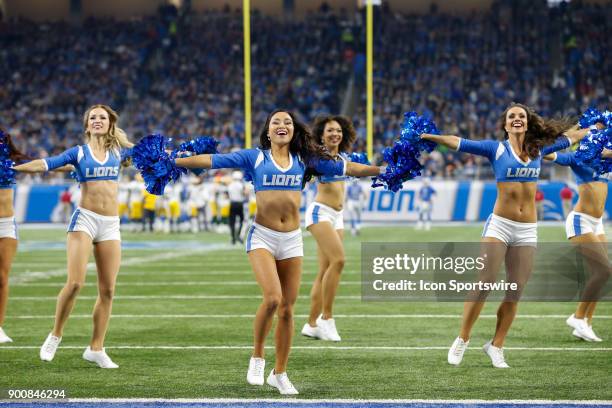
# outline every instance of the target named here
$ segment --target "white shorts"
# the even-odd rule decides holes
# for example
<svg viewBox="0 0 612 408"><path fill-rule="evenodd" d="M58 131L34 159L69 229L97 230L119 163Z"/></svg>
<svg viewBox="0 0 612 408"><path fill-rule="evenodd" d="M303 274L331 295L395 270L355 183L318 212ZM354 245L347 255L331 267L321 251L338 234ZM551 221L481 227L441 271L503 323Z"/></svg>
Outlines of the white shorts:
<svg viewBox="0 0 612 408"><path fill-rule="evenodd" d="M315 201L310 204L307 209L305 215L305 227L307 228L311 225L323 222L330 222L335 230L344 229L343 215L343 211L338 211L328 206Z"/></svg>
<svg viewBox="0 0 612 408"><path fill-rule="evenodd" d="M346 208L347 212L361 211L362 210L362 206L360 201L354 200L347 200L346 203Z"/></svg>
<svg viewBox="0 0 612 408"><path fill-rule="evenodd" d="M67 232L86 232L91 238L94 243L103 241L116 240L121 241L120 228L120 220L118 216L103 216L89 210L79 207L77 207L72 216L70 222Z"/></svg>
<svg viewBox="0 0 612 408"><path fill-rule="evenodd" d="M246 246L246 253L256 249L266 249L273 255L276 260L280 260L297 257L303 257L303 248L302 233L300 229L289 232L278 232L255 223L254 222L247 233Z"/></svg>
<svg viewBox="0 0 612 408"><path fill-rule="evenodd" d="M490 237L498 239L505 243L508 246L537 246L537 223L524 223L511 220L492 214L488 217L483 230L482 237Z"/></svg>
<svg viewBox="0 0 612 408"><path fill-rule="evenodd" d="M605 234L604 226L601 218L596 218L580 212L571 211L566 219L565 228L566 226L566 234L568 239L577 236L592 233L595 235L601 235Z"/></svg>
<svg viewBox="0 0 612 408"><path fill-rule="evenodd" d="M18 239L18 232L15 217L7 217L5 218L0 218L0 238L7 238Z"/></svg>
<svg viewBox="0 0 612 408"><path fill-rule="evenodd" d="M423 213L428 212L431 210L431 202L423 201L418 204L419 206L419 211Z"/></svg>

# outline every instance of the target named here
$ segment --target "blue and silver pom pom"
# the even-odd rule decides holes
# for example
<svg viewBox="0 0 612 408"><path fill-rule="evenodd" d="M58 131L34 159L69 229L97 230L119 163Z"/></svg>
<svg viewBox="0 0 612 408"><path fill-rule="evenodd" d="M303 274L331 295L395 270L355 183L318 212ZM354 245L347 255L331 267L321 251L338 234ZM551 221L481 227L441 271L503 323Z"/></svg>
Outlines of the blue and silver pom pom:
<svg viewBox="0 0 612 408"><path fill-rule="evenodd" d="M402 188L404 182L421 175L423 167L419 160L422 152L432 152L436 145L434 142L421 139L421 135L425 133L432 134L439 134L439 131L434 123L428 117L420 116L415 112L409 112L404 114L404 121L401 128L400 137L392 147L385 148L383 152L383 158L388 164L385 172L374 179L372 187L378 187L383 186L387 189L396 192Z"/></svg>
<svg viewBox="0 0 612 408"><path fill-rule="evenodd" d="M579 120L580 128L587 128L598 123L602 124L606 127L610 127L612 124L612 112L607 110L602 112L595 108L591 107L586 110L582 115Z"/></svg>
<svg viewBox="0 0 612 408"><path fill-rule="evenodd" d="M16 164L12 160L8 159L0 159L0 186L9 186L15 183L16 171L12 167Z"/></svg>
<svg viewBox="0 0 612 408"><path fill-rule="evenodd" d="M145 187L148 192L155 195L162 195L166 185L170 182L175 182L179 179L181 175L186 173L187 169L176 166L174 160L176 156L176 152L168 152L170 145L170 139L158 134L152 134L141 139L134 147L132 151L132 160L134 165L141 173L145 183Z"/></svg>
<svg viewBox="0 0 612 408"><path fill-rule="evenodd" d="M179 152L190 152L196 155L203 154L214 154L218 153L217 147L219 142L213 138L208 136L202 136L195 139L185 142L180 145L178 149Z"/></svg>
<svg viewBox="0 0 612 408"><path fill-rule="evenodd" d="M580 165L593 168L598 174L603 174L609 172L605 170L607 160L602 160L602 153L604 149L608 149L612 150L612 128L606 128L606 129L590 131L586 137L582 139L576 151L575 156L577 163Z"/></svg>
<svg viewBox="0 0 612 408"><path fill-rule="evenodd" d="M6 136L4 132L0 130L0 186L9 186L15 183L16 171L12 168L15 164L10 158L10 146L8 145Z"/></svg>
<svg viewBox="0 0 612 408"><path fill-rule="evenodd" d="M181 153L190 153L190 155L209 154L214 154L218 153L218 149L217 149L219 142L213 138L208 136L202 136L197 138L183 143L179 146L177 155L181 157ZM206 171L203 169L190 169L191 172L198 176L199 176Z"/></svg>

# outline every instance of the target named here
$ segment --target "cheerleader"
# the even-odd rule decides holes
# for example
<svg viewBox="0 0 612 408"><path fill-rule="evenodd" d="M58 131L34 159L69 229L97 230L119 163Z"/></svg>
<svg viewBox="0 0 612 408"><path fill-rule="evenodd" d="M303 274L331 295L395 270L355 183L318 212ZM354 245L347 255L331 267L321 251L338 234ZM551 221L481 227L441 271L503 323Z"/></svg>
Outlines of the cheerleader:
<svg viewBox="0 0 612 408"><path fill-rule="evenodd" d="M2 328L4 323L8 299L8 283L10 269L17 249L18 241L18 234L13 205L14 199L14 195L12 182L5 176L0 181L0 343L7 343L13 341ZM11 136L0 129L0 158L3 162L7 160L18 162L30 159L18 150L12 141Z"/></svg>
<svg viewBox="0 0 612 408"><path fill-rule="evenodd" d="M591 271L591 278L587 281L583 294L583 301L579 302L576 311L566 321L567 325L573 329L572 336L591 342L602 342L601 338L596 335L592 327L593 315L596 307L600 289L604 286L611 273L608 259L607 242L603 221L603 215L608 193L608 181L612 174L597 175L596 171L592 168L580 165L576 162L575 153L554 153L545 157L559 165L570 167L576 179L578 185L579 197L574 209L568 214L565 225L567 238L581 249ZM610 155L611 151L604 151L604 155Z"/></svg>
<svg viewBox="0 0 612 408"><path fill-rule="evenodd" d="M305 216L305 227L313 236L317 243L317 250L319 261L319 269L311 290L311 304L308 322L304 325L301 333L305 336L336 342L341 341L333 316L333 306L345 260L343 243L344 231L343 208L345 197L345 186L346 174L340 175L322 175L318 176L317 192L313 202L308 206ZM331 156L340 160L348 160L346 153L355 141L356 133L350 120L342 116L323 116L316 119L313 128L313 136L317 143L324 146Z"/></svg>
<svg viewBox="0 0 612 408"><path fill-rule="evenodd" d="M278 389L281 394L299 394L288 377L286 371L293 333L293 309L298 295L302 270L303 247L299 212L302 188L308 177L307 168L328 176L374 176L380 173L379 167L351 163L344 160L335 160L311 139L308 128L295 118L294 114L285 110L275 110L268 117L260 136L260 148L243 150L227 154L201 155L176 159L176 165L189 168L238 168L249 175L254 184L258 211L254 222L247 233L246 250L257 282L261 289L263 298L255 316L254 327L254 348L247 374L247 381L254 385L262 385L264 381L264 343L272 325L274 314L279 315L275 336L276 344L276 363L267 379L268 384Z"/></svg>
<svg viewBox="0 0 612 408"><path fill-rule="evenodd" d="M118 181L123 150L132 146L123 130L117 126L118 114L107 105L94 105L85 112L83 122L87 144L75 146L56 156L15 166L15 170L29 173L49 171L70 164L74 166L82 193L80 203L73 214L68 228L67 241L67 280L57 299L54 327L40 349L40 358L44 361L52 361L61 342L64 328L79 293L85 282L88 260L92 250L96 261L98 280L98 296L93 312L93 333L90 344L83 353L83 359L97 364L100 368L114 368L118 367L106 353L103 346L110 318L116 279L121 261L121 242L118 212Z"/></svg>
<svg viewBox="0 0 612 408"><path fill-rule="evenodd" d="M506 298L498 308L496 329L493 338L484 345L483 350L490 358L495 368L508 368L503 351L503 344L517 312L517 302L531 272L537 237L535 197L541 162L541 156L566 148L586 135L587 130L570 130L573 124L568 121L545 119L536 114L531 108L521 104L513 103L501 115L499 124L506 137L504 141L485 140L477 141L451 136L423 134L422 139L429 140L461 152L476 154L488 158L493 167L497 183L497 197L493 212L487 219L482 236L483 250L487 258L480 280L494 280L505 258L507 274L506 281L516 283L519 289L510 299ZM459 365L468 346L472 329L484 305L487 293L481 291L472 299L465 302L460 333L453 343L448 353L448 364ZM564 132L566 136L556 141L558 135Z"/></svg>

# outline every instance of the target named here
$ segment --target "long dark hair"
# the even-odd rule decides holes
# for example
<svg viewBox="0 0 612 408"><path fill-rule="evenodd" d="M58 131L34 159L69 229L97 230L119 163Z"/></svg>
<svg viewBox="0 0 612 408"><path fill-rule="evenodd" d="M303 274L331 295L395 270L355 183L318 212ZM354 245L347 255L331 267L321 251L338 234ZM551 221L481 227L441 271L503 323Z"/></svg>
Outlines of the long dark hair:
<svg viewBox="0 0 612 408"><path fill-rule="evenodd" d="M509 136L505 130L506 117L509 110L515 107L523 108L527 115L527 128L523 145L523 149L528 155L532 160L538 157L542 148L547 145L553 144L560 135L574 126L576 122L569 117L553 118L544 118L537 114L532 108L520 103L513 102L508 106L500 117L499 122L499 128L504 132L506 139Z"/></svg>
<svg viewBox="0 0 612 408"><path fill-rule="evenodd" d="M332 121L336 121L340 126L342 130L342 140L338 148L339 152L348 152L356 139L356 132L351 120L345 116L337 115L325 115L316 117L313 126L312 132L315 139L319 144L324 145L322 137L324 133L325 125Z"/></svg>
<svg viewBox="0 0 612 408"><path fill-rule="evenodd" d="M260 133L260 148L266 150L271 148L271 141L268 135L269 128L272 117L277 113L284 112L290 116L293 122L294 131L292 139L289 146L289 150L291 154L296 154L306 164L307 168L303 178L302 187L317 173L310 167L309 163L320 158L329 160L333 160L332 156L328 153L325 147L315 142L311 135L310 129L301 121L297 117L292 111L284 109L276 109L268 115L267 119Z"/></svg>
<svg viewBox="0 0 612 408"><path fill-rule="evenodd" d="M307 162L314 158L324 158L331 159L329 153L321 146L313 141L310 130L303 122L299 120L293 112L283 109L276 109L268 115L266 122L260 133L260 148L266 150L271 148L271 141L268 135L269 128L272 117L277 113L282 112L287 113L293 121L294 133L289 147L290 153L299 155L301 159Z"/></svg>
<svg viewBox="0 0 612 408"><path fill-rule="evenodd" d="M13 162L19 163L24 161L28 161L32 159L31 157L21 152L15 145L12 140L11 136L0 127L0 143L6 144L9 148L9 157Z"/></svg>

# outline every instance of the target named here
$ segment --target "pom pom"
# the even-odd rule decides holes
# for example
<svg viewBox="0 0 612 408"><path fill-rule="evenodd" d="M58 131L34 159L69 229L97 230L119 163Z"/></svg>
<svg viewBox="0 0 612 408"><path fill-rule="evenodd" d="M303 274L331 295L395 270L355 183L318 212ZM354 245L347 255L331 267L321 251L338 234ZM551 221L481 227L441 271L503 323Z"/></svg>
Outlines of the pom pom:
<svg viewBox="0 0 612 408"><path fill-rule="evenodd" d="M602 116L602 112L595 108L594 107L590 107L583 113L579 120L580 127L584 129L601 121Z"/></svg>
<svg viewBox="0 0 612 408"><path fill-rule="evenodd" d="M0 186L8 186L14 184L15 182L16 171L12 168L15 164L10 158L10 147L7 142L7 138L5 133L0 130Z"/></svg>
<svg viewBox="0 0 612 408"><path fill-rule="evenodd" d="M420 136L424 133L433 134L440 134L435 124L428 118L424 116L420 116L415 112L409 112L404 114L404 121L400 132L401 134L400 139L406 141L411 144L416 146L416 150L419 152L423 151L430 152L435 148L436 144L430 141L422 140Z"/></svg>
<svg viewBox="0 0 612 408"><path fill-rule="evenodd" d="M608 128L612 127L612 112L607 110L602 113L601 118L602 123Z"/></svg>
<svg viewBox="0 0 612 408"><path fill-rule="evenodd" d="M6 160L10 159L10 148L8 144L7 136L1 129L0 132L0 159L2 160Z"/></svg>
<svg viewBox="0 0 612 408"><path fill-rule="evenodd" d="M133 147L132 158L135 167L140 170L144 180L147 191L152 194L157 195L162 195L165 187L168 183L177 181L181 175L186 173L187 169L176 166L174 160L176 156L175 152L168 153L166 149L170 146L170 139L158 134L153 134L143 138Z"/></svg>
<svg viewBox="0 0 612 408"><path fill-rule="evenodd" d="M120 156L120 162L123 162L132 159L133 152L133 148L123 148L125 149L121 149Z"/></svg>
<svg viewBox="0 0 612 408"><path fill-rule="evenodd" d="M391 148L386 148L383 152L383 158L388 164L384 173L374 179L372 187L378 187L383 186L389 190L396 192L402 188L403 182L414 178L421 175L424 166L418 161L422 151L430 152L436 147L434 142L420 139L423 133L434 134L439 134L437 127L430 119L424 116L420 116L415 112L409 112L404 114L404 121L401 128L400 137Z"/></svg>
<svg viewBox="0 0 612 408"><path fill-rule="evenodd" d="M612 128L607 128L605 129L596 131L592 131L584 138L582 140L576 151L575 156L577 163L580 165L593 168L597 174L608 173L605 168L607 160L602 160L602 152L604 148L608 149L612 149Z"/></svg>
<svg viewBox="0 0 612 408"><path fill-rule="evenodd" d="M16 171L12 168L15 163L11 160L4 159L0 159L0 186L9 186L15 183L15 179Z"/></svg>
<svg viewBox="0 0 612 408"><path fill-rule="evenodd" d="M598 123L600 123L609 128L612 124L612 112L607 110L602 112L595 108L591 107L584 112L579 120L579 124L581 128L587 128Z"/></svg>
<svg viewBox="0 0 612 408"><path fill-rule="evenodd" d="M204 154L214 154L218 153L217 145L220 143L213 138L206 136L202 136L197 138L183 143L179 146L178 151L178 155L181 155L181 153L191 153L195 155ZM205 172L205 169L189 169L197 176L199 176Z"/></svg>
<svg viewBox="0 0 612 408"><path fill-rule="evenodd" d="M354 152L349 155L349 160L352 162L368 165L370 165L370 161L369 161L366 153L360 153Z"/></svg>
<svg viewBox="0 0 612 408"><path fill-rule="evenodd" d="M612 159L603 159L600 164L601 164L599 171L600 176L602 174L612 173Z"/></svg>
<svg viewBox="0 0 612 408"><path fill-rule="evenodd" d="M197 155L202 154L214 154L218 153L217 147L219 143L214 138L206 136L202 136L197 138L181 144L178 149L179 152L189 152L193 153Z"/></svg>

